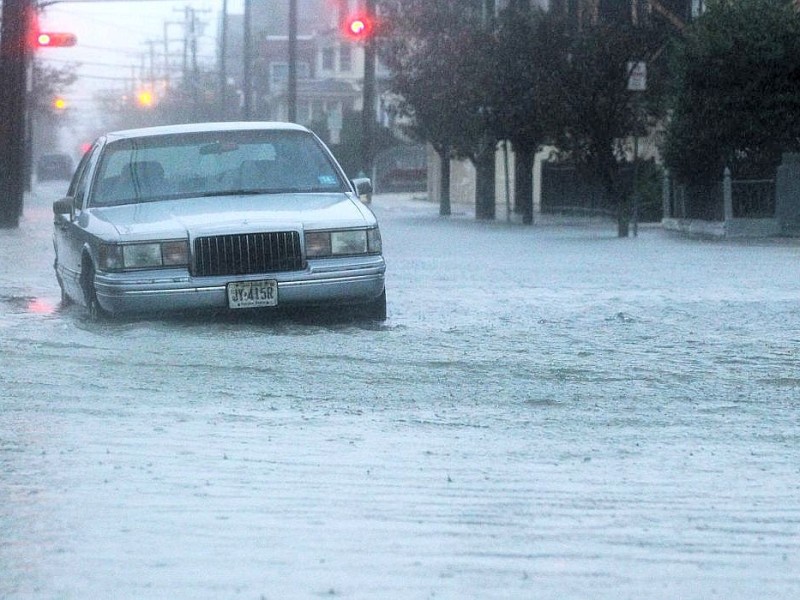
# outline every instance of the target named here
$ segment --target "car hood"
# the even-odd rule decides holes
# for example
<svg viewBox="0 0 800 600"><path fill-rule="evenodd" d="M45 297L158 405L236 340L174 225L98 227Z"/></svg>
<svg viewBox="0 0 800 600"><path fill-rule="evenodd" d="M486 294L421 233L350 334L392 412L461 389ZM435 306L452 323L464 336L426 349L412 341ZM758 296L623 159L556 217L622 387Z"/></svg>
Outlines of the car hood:
<svg viewBox="0 0 800 600"><path fill-rule="evenodd" d="M360 227L374 225L375 219L371 212L358 200L347 194L285 194L238 196L220 196L162 201L90 209L93 218L102 221L116 231L120 241L135 241L151 239L169 239L234 233L268 231L278 229L310 229Z"/></svg>

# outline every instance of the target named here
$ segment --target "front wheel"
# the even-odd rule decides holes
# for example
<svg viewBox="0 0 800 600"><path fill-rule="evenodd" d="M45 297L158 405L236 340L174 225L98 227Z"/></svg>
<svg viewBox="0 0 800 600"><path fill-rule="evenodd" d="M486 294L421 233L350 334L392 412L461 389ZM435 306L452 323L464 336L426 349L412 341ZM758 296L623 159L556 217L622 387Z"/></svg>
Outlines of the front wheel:
<svg viewBox="0 0 800 600"><path fill-rule="evenodd" d="M63 308L72 305L72 299L66 292L62 278L56 270L56 277L60 290L60 306Z"/></svg>
<svg viewBox="0 0 800 600"><path fill-rule="evenodd" d="M382 322L387 319L387 312L386 293L385 288L378 297L369 303L362 306L360 309L359 315L363 318L371 321Z"/></svg>
<svg viewBox="0 0 800 600"><path fill-rule="evenodd" d="M100 320L107 315L98 302L95 285L95 269L91 260L87 260L82 271L82 285L84 296L84 301L88 311L90 320L95 321Z"/></svg>

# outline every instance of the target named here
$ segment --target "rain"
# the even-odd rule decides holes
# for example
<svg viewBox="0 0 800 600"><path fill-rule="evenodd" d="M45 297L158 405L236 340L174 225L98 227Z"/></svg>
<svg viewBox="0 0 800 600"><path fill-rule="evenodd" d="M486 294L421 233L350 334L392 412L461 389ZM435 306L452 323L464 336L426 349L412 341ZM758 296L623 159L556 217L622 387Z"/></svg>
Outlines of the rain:
<svg viewBox="0 0 800 600"><path fill-rule="evenodd" d="M468 207L458 207L451 218L439 217L436 205L412 194L377 195L372 203L384 234L390 318L382 325L281 315L237 319L202 315L91 322L80 306L61 307L51 265L50 202L57 192L38 189L18 230L0 230L0 385L0 596L12 598L114 597L579 598L794 598L800 594L800 458L797 409L800 330L798 245L795 241L713 242L676 237L656 227L643 227L637 239L619 240L607 222L546 218L532 228L513 223L476 221Z"/></svg>
<svg viewBox="0 0 800 600"><path fill-rule="evenodd" d="M0 89L0 112L21 134L0 129L0 598L10 600L113 599L245 599L784 600L800 599L800 120L796 115L797 13L768 1L622 3L504 0L327 0L215 2L73 2L38 2L41 31L53 35L29 65L16 60L15 82ZM102 132L170 123L242 120L298 121L326 142L350 179L371 177L376 193L363 197L380 224L388 317L378 322L324 310L232 310L95 317L80 303L64 302L54 271L54 202L64 199L69 178L38 167L73 168ZM731 10L732 18L702 20L678 57L669 49L706 10ZM4 0L4 14L22 14L29 0ZM626 27L593 27L606 9ZM767 22L784 43L751 34ZM3 32L24 33L6 17ZM732 44L725 27L742 27ZM73 218L62 200L60 218Z"/></svg>

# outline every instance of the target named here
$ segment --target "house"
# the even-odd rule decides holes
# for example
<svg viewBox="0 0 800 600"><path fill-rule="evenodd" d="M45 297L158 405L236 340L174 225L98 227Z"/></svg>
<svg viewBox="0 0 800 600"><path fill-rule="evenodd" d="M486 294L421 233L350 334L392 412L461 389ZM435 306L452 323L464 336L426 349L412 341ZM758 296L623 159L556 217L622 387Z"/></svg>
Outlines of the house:
<svg viewBox="0 0 800 600"><path fill-rule="evenodd" d="M350 111L361 111L363 99L364 46L342 34L342 27L348 17L356 13L359 4L358 0L297 0L297 121L304 125L327 123L333 144L338 140L343 116ZM250 21L252 56L249 87L252 91L252 118L268 120L287 120L289 115L288 83L289 79L289 2L285 0L251 0ZM235 15L228 18L227 51L228 73L237 89L245 90L244 54L244 24L241 16ZM376 103L379 118L387 119L378 93ZM378 65L378 81L389 75Z"/></svg>
<svg viewBox="0 0 800 600"><path fill-rule="evenodd" d="M420 148L400 143L395 147L371 151L372 165L363 162L364 148L353 140L361 135L361 120L356 114L362 111L364 99L365 48L363 42L345 34L345 25L360 12L361 0L297 0L296 74L295 121L309 127L326 140L347 171L354 174L367 168L378 190L417 189L424 176L419 176L420 166L424 167L424 152L420 160ZM240 91L243 107L238 110L238 118L285 121L290 119L289 68L289 2L285 0L251 0L249 13L251 60L244 70L244 16L228 16L225 52L229 85ZM385 97L390 73L376 60L374 112L379 123L392 128L395 118L391 104ZM342 133L349 125L351 129L347 141ZM250 89L249 104L243 97Z"/></svg>

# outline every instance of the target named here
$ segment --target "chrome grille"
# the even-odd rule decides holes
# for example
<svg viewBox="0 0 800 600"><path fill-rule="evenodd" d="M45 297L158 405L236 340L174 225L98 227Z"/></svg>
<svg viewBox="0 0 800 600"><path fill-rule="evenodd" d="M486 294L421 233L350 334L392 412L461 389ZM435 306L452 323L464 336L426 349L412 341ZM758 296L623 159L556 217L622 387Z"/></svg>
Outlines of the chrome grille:
<svg viewBox="0 0 800 600"><path fill-rule="evenodd" d="M299 233L294 231L213 236L196 238L194 242L194 274L198 276L233 275L240 275L299 270L303 268Z"/></svg>

